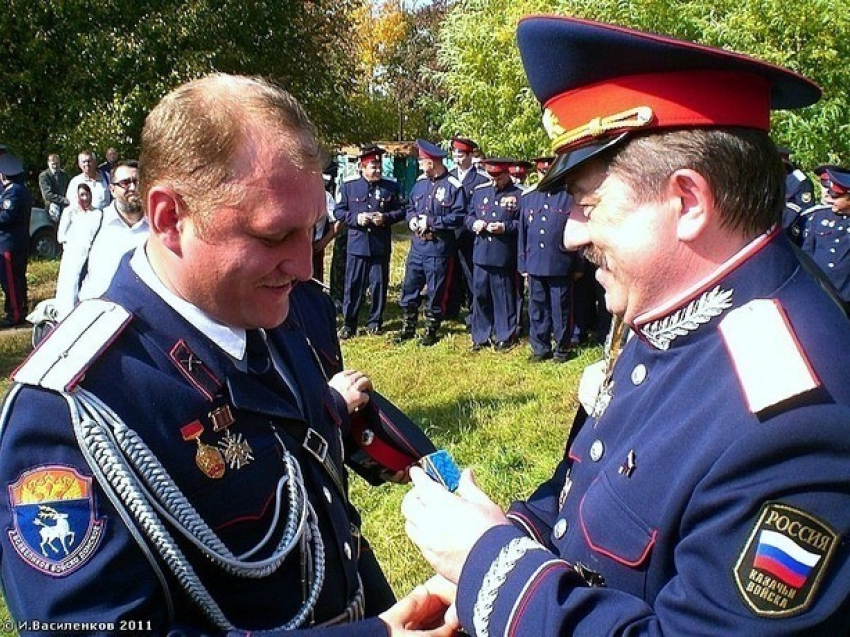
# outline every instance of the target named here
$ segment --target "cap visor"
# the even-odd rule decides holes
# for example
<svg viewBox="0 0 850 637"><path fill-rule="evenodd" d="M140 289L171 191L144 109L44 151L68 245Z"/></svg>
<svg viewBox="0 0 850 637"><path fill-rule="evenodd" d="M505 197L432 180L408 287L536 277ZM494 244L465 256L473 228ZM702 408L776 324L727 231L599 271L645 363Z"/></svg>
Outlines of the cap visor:
<svg viewBox="0 0 850 637"><path fill-rule="evenodd" d="M617 136L598 143L586 145L574 150L558 155L543 178L538 182L537 190L543 192L551 192L564 190L566 179L570 173L589 160L622 143L632 134L626 131Z"/></svg>

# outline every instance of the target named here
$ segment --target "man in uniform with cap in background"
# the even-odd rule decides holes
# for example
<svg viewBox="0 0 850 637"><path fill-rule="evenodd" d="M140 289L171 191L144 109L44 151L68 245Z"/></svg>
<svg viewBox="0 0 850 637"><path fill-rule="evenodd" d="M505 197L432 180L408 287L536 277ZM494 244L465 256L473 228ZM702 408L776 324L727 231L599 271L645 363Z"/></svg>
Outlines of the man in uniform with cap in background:
<svg viewBox="0 0 850 637"><path fill-rule="evenodd" d="M524 192L521 199L518 239L518 271L525 278L528 289L529 344L532 351L528 361L537 362L552 358L558 363L566 362L572 357L571 342L573 327L572 309L573 275L577 253L566 251L563 244L564 231L571 204L570 196L564 191L539 191L536 184ZM549 169L554 157L538 157L533 160L540 180Z"/></svg>
<svg viewBox="0 0 850 637"><path fill-rule="evenodd" d="M527 187L526 184L528 177L528 173L532 166L531 162L525 160L514 160L509 167L509 171L514 183L518 185L523 190Z"/></svg>
<svg viewBox="0 0 850 637"><path fill-rule="evenodd" d="M474 270L473 277L472 349L477 352L493 342L495 351L509 350L517 340L518 317L517 235L519 224L519 212L522 190L512 181L509 171L511 160L500 158L485 159L485 166L491 181L477 187L468 208L465 224L475 237L473 253Z"/></svg>
<svg viewBox="0 0 850 637"><path fill-rule="evenodd" d="M457 316L462 306L466 305L470 311L466 318L466 323L469 328L471 323L473 262L472 255L474 236L463 226L458 230L457 249L456 256L460 267L454 270L454 276L450 284L450 293L447 314L449 319ZM472 197L472 192L476 187L489 181L487 175L479 171L473 164L473 155L479 148L477 143L470 139L456 136L451 138L452 158L455 164L449 173L462 183L468 205Z"/></svg>
<svg viewBox="0 0 850 637"><path fill-rule="evenodd" d="M23 324L28 311L28 293L26 275L29 252L29 229L32 205L32 196L24 181L24 166L17 157L7 152L3 145L0 149L0 217L0 256L2 263L0 270L0 283L5 297L4 306L4 314L0 321L0 327L6 328Z"/></svg>
<svg viewBox="0 0 850 637"><path fill-rule="evenodd" d="M391 225L404 218L404 211L401 206L398 185L393 181L382 177L382 158L385 150L372 144L362 149L358 158L361 168L361 174L343 181L335 211L336 218L348 227L346 268L343 307L343 323L338 336L344 340L356 335L360 307L366 296L367 284L371 300L371 306L366 325L367 334L376 335L381 331L389 281L389 265L391 253Z"/></svg>
<svg viewBox="0 0 850 637"><path fill-rule="evenodd" d="M803 243L802 248L821 269L837 291L848 312L850 312L850 170L831 166L824 169L822 175L826 176L829 184L827 196L831 203L815 207L807 221L808 230Z"/></svg>
<svg viewBox="0 0 850 637"><path fill-rule="evenodd" d="M544 123L558 157L538 189L567 189L574 199L565 233L567 249L581 249L596 265L610 311L635 334L621 349L615 338L597 379L583 378L580 409L564 455L552 478L505 514L475 484L467 470L453 495L416 468L410 471L415 486L402 503L407 532L439 574L458 584L456 606L461 625L472 635L601 635L624 634L845 635L850 633L850 483L850 387L846 378L850 353L850 320L801 267L797 254L778 223L783 204L784 170L768 133L770 108L803 108L819 100L820 88L790 71L731 52L615 26L571 18L536 15L519 21L517 38L529 84L544 108Z"/></svg>
<svg viewBox="0 0 850 637"><path fill-rule="evenodd" d="M795 244L801 245L803 239L802 232L803 221L802 216L807 208L814 204L814 187L810 178L790 160L791 150L781 146L777 148L786 173L785 184L785 204L782 215L782 226Z"/></svg>
<svg viewBox="0 0 850 637"><path fill-rule="evenodd" d="M415 337L422 288L427 285L427 300L425 310L425 329L420 344L429 347L437 342L439 328L445 314L448 300L448 283L452 277L453 256L456 250L456 232L463 222L466 206L466 199L461 182L449 173L443 162L446 151L426 140L418 139L419 168L423 171L410 192L406 213L409 228L413 232L411 247L407 258L400 302L402 313L402 327L394 340L398 343Z"/></svg>

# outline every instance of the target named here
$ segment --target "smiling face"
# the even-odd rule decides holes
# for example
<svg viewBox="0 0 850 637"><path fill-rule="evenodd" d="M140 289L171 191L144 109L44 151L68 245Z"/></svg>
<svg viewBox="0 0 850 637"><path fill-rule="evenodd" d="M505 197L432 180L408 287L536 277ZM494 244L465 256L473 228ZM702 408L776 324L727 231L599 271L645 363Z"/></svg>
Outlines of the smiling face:
<svg viewBox="0 0 850 637"><path fill-rule="evenodd" d="M574 201L564 233L565 247L569 250L581 250L586 258L597 266L596 277L605 290L606 305L611 312L631 323L636 316L663 302L670 295L671 281L676 275L676 214L664 202L638 203L628 186L614 174L609 174L605 165L599 161L593 161L578 170L568 185Z"/></svg>
<svg viewBox="0 0 850 637"><path fill-rule="evenodd" d="M363 163L362 168L362 174L365 179L370 182L376 182L380 180L382 176L382 167L381 160L374 160Z"/></svg>
<svg viewBox="0 0 850 637"><path fill-rule="evenodd" d="M285 319L289 308L289 294L297 281L305 281L312 276L312 227L324 213L325 201L322 177L319 171L296 168L274 143L254 138L234 162L246 162L250 157L254 170L234 181L235 202L184 216L178 223L180 238L180 256L169 275L171 286L178 294L224 324L248 328L277 326Z"/></svg>

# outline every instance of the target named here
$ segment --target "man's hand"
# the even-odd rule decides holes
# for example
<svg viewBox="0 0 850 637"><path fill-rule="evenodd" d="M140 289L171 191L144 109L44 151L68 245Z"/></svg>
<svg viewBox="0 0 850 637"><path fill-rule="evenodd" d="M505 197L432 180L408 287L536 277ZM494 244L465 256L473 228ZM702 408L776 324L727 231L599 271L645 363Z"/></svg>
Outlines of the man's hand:
<svg viewBox="0 0 850 637"><path fill-rule="evenodd" d="M370 217L368 213L362 212L357 214L357 225L362 226L366 226L370 221Z"/></svg>
<svg viewBox="0 0 850 637"><path fill-rule="evenodd" d="M492 234L504 234L506 227L504 222L492 222L487 224L487 231Z"/></svg>
<svg viewBox="0 0 850 637"><path fill-rule="evenodd" d="M378 617L387 624L391 637L412 637L416 635L431 637L447 637L453 635L460 627L454 603L456 595L456 586L438 575L414 589L405 597Z"/></svg>
<svg viewBox="0 0 850 637"><path fill-rule="evenodd" d="M451 582L457 583L462 568L473 546L486 531L495 526L509 523L503 512L475 483L469 470L463 470L457 491L453 494L431 479L419 467L411 467L410 474L414 487L404 498L401 510L406 519L406 532L435 570ZM451 520L451 527L446 526L446 520Z"/></svg>
<svg viewBox="0 0 850 637"><path fill-rule="evenodd" d="M475 234L480 234L485 228L488 223L481 219L475 221L472 225L472 229Z"/></svg>
<svg viewBox="0 0 850 637"><path fill-rule="evenodd" d="M348 414L352 413L367 403L369 399L367 392L373 388L370 378L362 372L354 370L345 370L336 374L328 381L328 385L342 395L348 409Z"/></svg>
<svg viewBox="0 0 850 637"><path fill-rule="evenodd" d="M371 222L376 226L384 226L386 214L378 212L371 215Z"/></svg>

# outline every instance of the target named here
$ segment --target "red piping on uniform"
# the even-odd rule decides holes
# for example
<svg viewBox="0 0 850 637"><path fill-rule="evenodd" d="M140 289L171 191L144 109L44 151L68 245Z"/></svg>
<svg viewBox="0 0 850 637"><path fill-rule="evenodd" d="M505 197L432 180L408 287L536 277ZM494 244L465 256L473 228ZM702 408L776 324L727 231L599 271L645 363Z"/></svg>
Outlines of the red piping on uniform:
<svg viewBox="0 0 850 637"><path fill-rule="evenodd" d="M175 356L175 352L181 344L194 356L194 354L182 338L173 346L169 353L169 356L175 364L177 368L185 378L205 396L211 401L214 397L206 389L199 384L188 371L183 368ZM200 371L206 374L213 381L217 388L221 388L221 383L217 377L213 375L205 365L200 365Z"/></svg>
<svg viewBox="0 0 850 637"><path fill-rule="evenodd" d="M638 559L634 561L630 561L611 552L597 545L591 540L584 523L584 519L581 513L585 498L583 497L579 506L579 519L584 537L589 546L595 551L612 559L621 564L632 567L636 567L642 563L655 543L658 531L653 529L649 541Z"/></svg>
<svg viewBox="0 0 850 637"><path fill-rule="evenodd" d="M528 605L533 594L539 587L544 577L550 573L558 569L563 570L569 570L568 565L564 562L558 562L548 566L538 573L536 580L527 590L517 610L509 627L505 634L512 637L517 634L518 624Z"/></svg>
<svg viewBox="0 0 850 637"><path fill-rule="evenodd" d="M532 523L528 517L516 511L512 511L506 514L506 516L509 520L514 520L521 525L529 534L533 535L535 540L542 544L546 543L544 539L537 528Z"/></svg>
<svg viewBox="0 0 850 637"><path fill-rule="evenodd" d="M453 254L448 260L448 265L445 278L446 284L445 283L442 297L439 301L439 306L442 314L445 315L448 304L450 294L451 282L455 265L456 258Z"/></svg>
<svg viewBox="0 0 850 637"><path fill-rule="evenodd" d="M6 277L9 289L8 301L11 306L12 312L12 320L15 324L21 321L21 309L18 303L18 292L16 288L16 283L12 266L12 252L3 252L4 268L6 272Z"/></svg>
<svg viewBox="0 0 850 637"><path fill-rule="evenodd" d="M265 515L274 499L272 494L267 500L258 514L254 515L249 515L243 516L224 522L216 527L215 530L220 530L241 522L254 522L262 519Z"/></svg>

